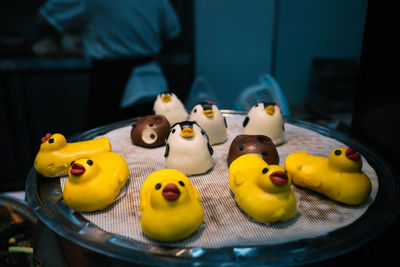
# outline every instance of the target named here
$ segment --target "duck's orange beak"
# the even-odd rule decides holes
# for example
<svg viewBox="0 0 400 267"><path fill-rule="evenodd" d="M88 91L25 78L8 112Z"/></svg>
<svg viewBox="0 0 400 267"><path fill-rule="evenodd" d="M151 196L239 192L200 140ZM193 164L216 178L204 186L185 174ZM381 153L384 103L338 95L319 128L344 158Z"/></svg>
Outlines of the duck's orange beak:
<svg viewBox="0 0 400 267"><path fill-rule="evenodd" d="M186 128L184 128L181 132L180 134L181 136L186 138L194 136L194 132L193 129L192 129L188 127Z"/></svg>
<svg viewBox="0 0 400 267"><path fill-rule="evenodd" d="M81 175L85 172L85 168L82 164L78 163L74 163L71 165L70 172L73 175Z"/></svg>
<svg viewBox="0 0 400 267"><path fill-rule="evenodd" d="M203 114L207 117L213 117L214 115L214 114L213 110L209 109L205 110L204 109Z"/></svg>
<svg viewBox="0 0 400 267"><path fill-rule="evenodd" d="M162 193L163 196L166 200L171 201L177 200L180 196L181 193L179 189L176 184L170 183L163 188Z"/></svg>
<svg viewBox="0 0 400 267"><path fill-rule="evenodd" d="M354 161L357 161L361 159L361 157L357 150L353 148L348 148L345 153L347 158Z"/></svg>
<svg viewBox="0 0 400 267"><path fill-rule="evenodd" d="M275 112L275 107L272 105L268 105L265 109L266 113L270 115L273 115Z"/></svg>
<svg viewBox="0 0 400 267"><path fill-rule="evenodd" d="M161 98L162 102L166 103L171 101L171 96L167 94L164 94Z"/></svg>
<svg viewBox="0 0 400 267"><path fill-rule="evenodd" d="M278 186L284 186L288 184L288 175L283 171L276 171L270 174L270 179L272 183Z"/></svg>

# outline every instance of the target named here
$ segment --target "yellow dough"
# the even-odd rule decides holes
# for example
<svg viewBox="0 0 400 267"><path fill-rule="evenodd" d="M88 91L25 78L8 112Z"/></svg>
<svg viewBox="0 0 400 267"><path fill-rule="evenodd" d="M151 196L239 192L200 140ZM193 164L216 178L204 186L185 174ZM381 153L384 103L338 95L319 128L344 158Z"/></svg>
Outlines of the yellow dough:
<svg viewBox="0 0 400 267"><path fill-rule="evenodd" d="M291 218L295 215L297 208L297 204L295 196L291 188L291 180L290 176L286 174L285 170L281 167L277 165L268 165L260 156L253 154L246 154L239 157L232 162L229 168L229 179L230 187L235 196L237 204L251 217L255 220L262 223L271 223L279 221L285 221Z"/></svg>
<svg viewBox="0 0 400 267"><path fill-rule="evenodd" d="M285 161L285 168L292 177L294 183L298 185L312 190L322 194L333 200L343 203L353 205L357 205L363 203L368 197L371 191L371 182L367 175L361 171L362 165L362 160L360 154L353 148L347 148L341 147L335 149L330 153L329 158L317 156L304 152L296 152L289 155Z"/></svg>
<svg viewBox="0 0 400 267"><path fill-rule="evenodd" d="M127 181L129 174L129 169L127 164L121 156L112 152L105 152L92 157L78 160L72 163L69 172L69 177L65 185L63 193L64 202L72 209L78 211L91 211L103 209L112 203L117 197Z"/></svg>
<svg viewBox="0 0 400 267"><path fill-rule="evenodd" d="M200 203L201 199L196 189L185 175L177 170L169 169L164 169L152 173L143 183L140 195L141 224L143 232L151 238L161 241L175 241L183 239L191 235L201 224L204 217L204 213Z"/></svg>
<svg viewBox="0 0 400 267"><path fill-rule="evenodd" d="M72 143L68 143L62 134L57 133L52 135L48 134L42 138L42 143L39 151L35 158L34 165L36 171L46 177L50 177L63 176L67 175L71 162L80 158L89 158L94 155L105 152L111 151L111 145L107 137L103 137L91 140Z"/></svg>

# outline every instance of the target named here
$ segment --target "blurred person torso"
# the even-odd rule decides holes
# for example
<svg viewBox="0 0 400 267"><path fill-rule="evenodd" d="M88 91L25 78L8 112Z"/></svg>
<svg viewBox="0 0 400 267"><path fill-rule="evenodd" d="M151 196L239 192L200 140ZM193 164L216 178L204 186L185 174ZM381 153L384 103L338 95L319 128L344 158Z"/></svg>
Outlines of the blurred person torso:
<svg viewBox="0 0 400 267"><path fill-rule="evenodd" d="M83 47L82 48L85 55L95 59L120 58L138 56L147 56L156 54L162 49L162 38L167 39L175 36L180 33L180 25L174 10L167 0L53 0L49 0L41 7L40 12L52 26L62 33L69 32L74 32L80 34Z"/></svg>
<svg viewBox="0 0 400 267"><path fill-rule="evenodd" d="M141 57L151 57L159 53L162 48L162 40L172 38L178 35L181 30L178 18L172 6L168 0L48 0L39 10L40 14L60 33L74 33L79 35L82 43L82 51L84 55L92 60L117 59ZM121 107L127 107L144 98L151 98L159 92L168 89L168 85L160 67L156 62L152 62L133 68L131 77L128 79L121 103Z"/></svg>

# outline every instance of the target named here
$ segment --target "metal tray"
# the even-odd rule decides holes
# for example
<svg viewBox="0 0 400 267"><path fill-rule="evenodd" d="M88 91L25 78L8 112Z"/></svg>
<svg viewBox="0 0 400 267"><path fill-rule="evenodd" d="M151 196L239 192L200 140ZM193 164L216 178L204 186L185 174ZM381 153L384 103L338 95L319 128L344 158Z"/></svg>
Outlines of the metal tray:
<svg viewBox="0 0 400 267"><path fill-rule="evenodd" d="M0 193L0 208L5 208L9 206L26 220L30 221L34 224L36 224L37 220L37 218L30 208L27 203L22 200L12 196L10 196L4 193Z"/></svg>
<svg viewBox="0 0 400 267"><path fill-rule="evenodd" d="M32 166L27 178L26 189L27 201L35 214L46 226L62 237L78 245L91 251L121 262L141 264L162 265L169 264L177 266L182 265L219 265L223 264L246 265L300 265L325 260L345 253L355 249L365 244L379 235L391 224L400 212L400 200L397 196L400 192L399 182L392 169L380 156L361 143L347 136L322 126L291 118L285 118L286 122L298 126L314 131L337 140L357 149L374 169L379 177L379 190L375 199L364 215L351 224L323 236L275 245L267 245L248 247L226 247L217 249L201 248L175 248L149 245L114 234L106 232L84 218L78 213L72 213L62 201L62 192L59 178L48 179L41 177ZM91 139L115 129L132 124L137 118L133 118L101 127L75 135L67 140L71 142ZM245 114L236 111L222 110L223 114Z"/></svg>

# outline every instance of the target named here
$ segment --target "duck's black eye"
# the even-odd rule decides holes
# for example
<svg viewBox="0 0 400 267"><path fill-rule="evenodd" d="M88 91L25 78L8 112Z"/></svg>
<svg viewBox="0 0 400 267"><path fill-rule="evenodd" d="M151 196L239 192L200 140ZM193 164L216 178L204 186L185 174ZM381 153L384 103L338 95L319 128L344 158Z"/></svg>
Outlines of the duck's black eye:
<svg viewBox="0 0 400 267"><path fill-rule="evenodd" d="M179 181L179 183L181 186L185 186L185 184L181 181Z"/></svg>
<svg viewBox="0 0 400 267"><path fill-rule="evenodd" d="M54 143L54 138L51 138L47 141L50 143Z"/></svg>
<svg viewBox="0 0 400 267"><path fill-rule="evenodd" d="M155 185L155 189L158 190L160 189L162 185L160 184L162 183L159 183Z"/></svg>
<svg viewBox="0 0 400 267"><path fill-rule="evenodd" d="M268 168L264 168L262 171L263 174L267 173L269 170Z"/></svg>
<svg viewBox="0 0 400 267"><path fill-rule="evenodd" d="M242 144L240 146L239 144L239 149L241 152L244 148Z"/></svg>
<svg viewBox="0 0 400 267"><path fill-rule="evenodd" d="M267 150L263 150L261 151L262 155L266 156L268 153L268 151Z"/></svg>
<svg viewBox="0 0 400 267"><path fill-rule="evenodd" d="M335 150L334 154L335 152L335 156L336 154L337 156L341 155L342 151L341 153L341 150Z"/></svg>
<svg viewBox="0 0 400 267"><path fill-rule="evenodd" d="M76 161L72 161L70 165L72 166L75 162Z"/></svg>
<svg viewBox="0 0 400 267"><path fill-rule="evenodd" d="M91 160L87 160L87 164L89 165L93 165L93 161Z"/></svg>

